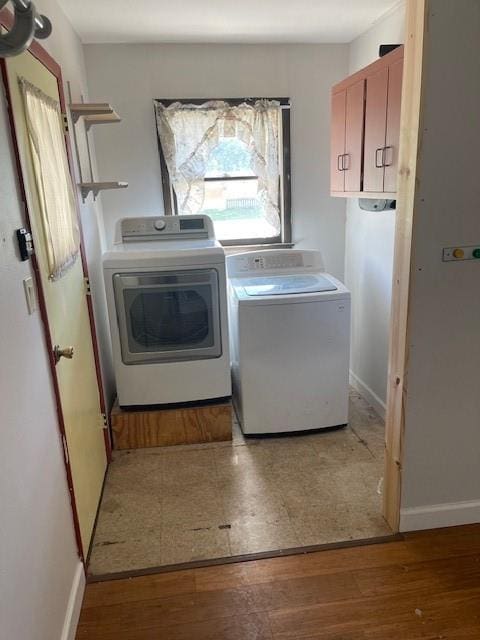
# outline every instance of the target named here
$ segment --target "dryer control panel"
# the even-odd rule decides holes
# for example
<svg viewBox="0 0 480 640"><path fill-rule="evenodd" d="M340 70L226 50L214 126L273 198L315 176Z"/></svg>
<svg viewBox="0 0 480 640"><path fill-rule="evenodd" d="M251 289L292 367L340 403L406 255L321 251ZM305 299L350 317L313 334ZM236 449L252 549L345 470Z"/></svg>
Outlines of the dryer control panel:
<svg viewBox="0 0 480 640"><path fill-rule="evenodd" d="M117 223L116 243L123 242L133 242L153 240L198 239L214 239L215 237L212 221L207 215L183 215L181 216L167 216L128 218L124 218Z"/></svg>

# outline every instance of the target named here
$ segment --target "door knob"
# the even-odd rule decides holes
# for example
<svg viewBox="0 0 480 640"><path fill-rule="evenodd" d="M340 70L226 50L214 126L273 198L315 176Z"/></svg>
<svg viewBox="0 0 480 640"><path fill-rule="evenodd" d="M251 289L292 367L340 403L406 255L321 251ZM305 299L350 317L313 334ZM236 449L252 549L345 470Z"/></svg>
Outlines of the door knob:
<svg viewBox="0 0 480 640"><path fill-rule="evenodd" d="M62 348L61 349L59 345L55 345L53 350L55 362L57 364L62 357L69 359L72 359L74 354L74 349L72 346L68 347Z"/></svg>

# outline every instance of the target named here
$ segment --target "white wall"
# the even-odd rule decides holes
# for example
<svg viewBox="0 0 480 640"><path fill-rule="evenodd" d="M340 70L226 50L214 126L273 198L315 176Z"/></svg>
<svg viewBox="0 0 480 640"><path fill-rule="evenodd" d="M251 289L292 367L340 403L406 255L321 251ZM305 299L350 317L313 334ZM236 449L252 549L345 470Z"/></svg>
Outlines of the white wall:
<svg viewBox="0 0 480 640"><path fill-rule="evenodd" d="M64 625L65 617L71 614L74 623L78 610L67 610L70 605L79 605L84 581L75 543L72 516L47 355L39 312L28 316L22 280L31 274L30 262L20 262L15 247L14 234L16 229L24 225L5 102L0 100L0 204L0 426L0 637L22 640L67 639L69 630ZM80 42L54 0L36 0L36 6L53 20L53 35L43 44L63 67L64 79L73 81L75 95L86 85ZM99 233L97 213L93 207L82 207L82 215L90 262L94 263L99 250Z"/></svg>
<svg viewBox="0 0 480 640"><path fill-rule="evenodd" d="M124 121L117 125L94 129L97 157L101 178L127 180L130 186L125 190L102 194L107 239L111 242L115 221L124 216L161 214L164 210L152 98L275 96L292 98L292 191L294 240L300 247L321 249L325 258L327 270L343 278L345 201L329 197L330 86L347 74L348 45L143 45L109 44L85 46L88 81L91 96L97 100L112 101Z"/></svg>
<svg viewBox="0 0 480 640"><path fill-rule="evenodd" d="M442 248L447 246L480 244L478 149L480 145L480 128L477 121L480 108L480 58L478 54L480 35L480 5L477 0L431 0L425 51L426 70L424 78L420 160L417 169L417 192L415 197L409 318L407 392L405 402L405 450L402 495L402 528L406 529L480 521L480 295L480 262L442 263Z"/></svg>
<svg viewBox="0 0 480 640"><path fill-rule="evenodd" d="M395 212L365 212L359 208L357 199L348 199L347 206L345 260L345 280L352 293L352 327L351 362L352 382L381 412L385 409L387 378L389 330L395 220ZM403 43L405 8L403 2L393 11L350 44L349 67L350 74L378 59L379 44Z"/></svg>

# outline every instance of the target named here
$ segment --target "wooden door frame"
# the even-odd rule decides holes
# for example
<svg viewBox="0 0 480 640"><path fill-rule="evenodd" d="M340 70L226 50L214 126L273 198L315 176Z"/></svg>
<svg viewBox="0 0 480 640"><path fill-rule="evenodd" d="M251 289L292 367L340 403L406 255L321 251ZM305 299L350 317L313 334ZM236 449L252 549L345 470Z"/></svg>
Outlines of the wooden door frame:
<svg viewBox="0 0 480 640"><path fill-rule="evenodd" d="M68 452L68 446L53 348L53 342L49 322L45 295L38 262L35 253L30 258L35 279L39 307L55 398L58 422L71 505L77 550L85 570L88 549L83 550L71 468ZM8 80L7 63L5 59L0 58L0 67L8 108L8 116L20 192L24 210L25 226L30 230L31 226L24 177L21 164L17 133L12 108L12 103ZM57 80L61 113L67 123L67 115L62 76L61 67L39 43L34 40L28 50ZM87 305L99 398L100 412L107 416L105 399L92 301L90 295L85 295ZM80 232L80 249L83 277L88 279L88 270L84 247L84 239L79 208L78 192L75 198L77 216ZM64 137L66 146L69 168L73 186L76 184L70 141L67 128L65 128ZM4 8L0 13L0 26L10 30L14 21L13 14ZM111 444L108 426L103 431L107 463L111 461Z"/></svg>
<svg viewBox="0 0 480 640"><path fill-rule="evenodd" d="M388 378L387 382L386 441L383 513L393 532L399 532L400 523L401 490L404 449L405 412L408 387L408 351L411 262L411 251L414 220L414 205L417 178L416 167L421 144L420 128L422 109L422 80L424 65L424 39L427 27L427 16L429 0L407 0L406 7L404 60L400 132L399 165L392 292Z"/></svg>

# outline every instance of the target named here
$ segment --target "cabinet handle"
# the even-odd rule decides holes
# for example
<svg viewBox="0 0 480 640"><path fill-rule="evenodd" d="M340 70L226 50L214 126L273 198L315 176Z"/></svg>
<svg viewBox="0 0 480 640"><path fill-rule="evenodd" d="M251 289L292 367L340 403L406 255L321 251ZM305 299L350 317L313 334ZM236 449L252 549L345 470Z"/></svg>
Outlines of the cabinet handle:
<svg viewBox="0 0 480 640"><path fill-rule="evenodd" d="M387 146L383 148L382 153L382 165L385 167L390 166L393 164L393 152L392 154L392 161L387 163L385 160L387 155L386 152L388 150L392 150L392 153L394 147L392 146Z"/></svg>
<svg viewBox="0 0 480 640"><path fill-rule="evenodd" d="M350 168L349 157L350 159L350 154L346 153L347 154L343 154L342 159L342 167L343 171L349 170ZM345 157L348 161L349 162L344 162Z"/></svg>
<svg viewBox="0 0 480 640"><path fill-rule="evenodd" d="M338 171L343 171L343 154L339 154L337 157L337 167ZM340 163L340 159L342 158L342 163Z"/></svg>
<svg viewBox="0 0 480 640"><path fill-rule="evenodd" d="M384 166L383 163L383 157L384 147L380 147L382 148L377 148L375 151L375 167L377 168L381 168ZM378 154L381 153L381 161L379 165L378 158Z"/></svg>

